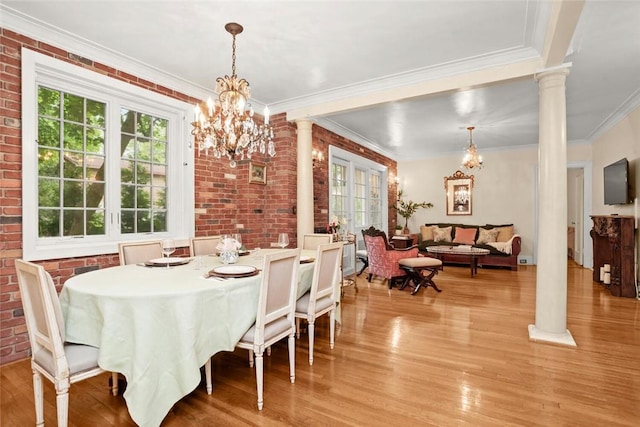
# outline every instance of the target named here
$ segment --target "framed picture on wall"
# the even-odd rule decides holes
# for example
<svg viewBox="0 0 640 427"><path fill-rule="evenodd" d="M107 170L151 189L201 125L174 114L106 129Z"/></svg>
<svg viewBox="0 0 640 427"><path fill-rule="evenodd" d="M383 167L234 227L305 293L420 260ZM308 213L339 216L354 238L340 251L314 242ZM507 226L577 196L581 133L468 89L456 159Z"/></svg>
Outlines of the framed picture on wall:
<svg viewBox="0 0 640 427"><path fill-rule="evenodd" d="M447 215L472 215L472 192L474 180L474 175L467 176L458 170L451 176L444 178L446 197Z"/></svg>
<svg viewBox="0 0 640 427"><path fill-rule="evenodd" d="M266 184L266 174L267 172L265 164L261 163L253 162L249 162L249 183L258 184Z"/></svg>

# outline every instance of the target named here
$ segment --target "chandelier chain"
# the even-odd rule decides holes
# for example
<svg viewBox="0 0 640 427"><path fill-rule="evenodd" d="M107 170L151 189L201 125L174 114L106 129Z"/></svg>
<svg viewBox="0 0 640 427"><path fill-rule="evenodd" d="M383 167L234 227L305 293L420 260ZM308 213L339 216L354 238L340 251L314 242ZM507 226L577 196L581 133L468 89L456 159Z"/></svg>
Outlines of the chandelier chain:
<svg viewBox="0 0 640 427"><path fill-rule="evenodd" d="M263 124L256 124L253 119L253 109L249 101L251 90L249 83L244 79L238 78L236 74L236 35L243 31L243 27L236 23L229 23L225 25L226 31L232 35L232 75L216 78L216 91L218 97L215 102L210 97L206 103L199 104L195 109L195 119L192 123L192 134L199 151L204 151L208 155L210 149L215 158L227 157L232 168L237 167L236 159L242 160L246 157L250 159L254 153L275 157L274 136L273 128L269 124L269 110L265 107Z"/></svg>
<svg viewBox="0 0 640 427"><path fill-rule="evenodd" d="M236 76L236 35L234 34L232 34L233 39L232 46L232 76Z"/></svg>

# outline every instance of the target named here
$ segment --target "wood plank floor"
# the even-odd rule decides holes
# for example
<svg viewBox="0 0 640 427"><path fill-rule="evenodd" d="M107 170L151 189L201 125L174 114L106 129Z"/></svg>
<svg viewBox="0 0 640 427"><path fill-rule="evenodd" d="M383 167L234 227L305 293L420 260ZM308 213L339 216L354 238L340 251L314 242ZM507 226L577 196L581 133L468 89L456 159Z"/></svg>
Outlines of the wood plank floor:
<svg viewBox="0 0 640 427"><path fill-rule="evenodd" d="M435 278L443 293L437 293L430 288L412 297L409 290L390 290L380 279L368 284L362 275L358 282L359 293L348 287L343 301L343 325L339 330L334 351L329 349L327 319L318 320L314 366L308 366L306 334L297 344L296 384L289 384L286 343L275 345L272 356L265 359L265 410L257 411L254 373L248 366L246 352L224 353L214 357L214 392L210 397L201 385L175 405L164 421L162 426L273 426L277 425L328 426L634 426L640 425L640 300L612 297L607 290L591 282L591 271L569 264L568 327L578 345L577 349L528 341L527 324L534 323L536 267L522 266L518 272L498 269L482 269L472 280L468 268L448 267ZM70 426L133 426L122 396L113 397L107 392L107 375L71 385ZM3 427L28 426L35 423L31 376L28 360L0 367L0 423ZM56 425L55 392L45 380L45 416L48 426Z"/></svg>

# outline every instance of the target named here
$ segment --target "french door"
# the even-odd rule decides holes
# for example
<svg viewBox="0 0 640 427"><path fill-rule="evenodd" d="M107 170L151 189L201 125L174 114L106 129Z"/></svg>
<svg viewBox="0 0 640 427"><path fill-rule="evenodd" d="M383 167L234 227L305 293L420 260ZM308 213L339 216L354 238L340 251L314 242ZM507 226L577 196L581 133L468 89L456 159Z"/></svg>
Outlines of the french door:
<svg viewBox="0 0 640 427"><path fill-rule="evenodd" d="M356 234L356 249L365 249L361 231L372 226L378 229L385 230L388 222L387 189L387 167L335 147L331 146L329 152L330 156L329 221L336 217L339 221L345 220L346 224L341 226L341 232L345 226L347 231ZM353 273L355 266L354 246L345 246L344 263L344 271L345 275Z"/></svg>

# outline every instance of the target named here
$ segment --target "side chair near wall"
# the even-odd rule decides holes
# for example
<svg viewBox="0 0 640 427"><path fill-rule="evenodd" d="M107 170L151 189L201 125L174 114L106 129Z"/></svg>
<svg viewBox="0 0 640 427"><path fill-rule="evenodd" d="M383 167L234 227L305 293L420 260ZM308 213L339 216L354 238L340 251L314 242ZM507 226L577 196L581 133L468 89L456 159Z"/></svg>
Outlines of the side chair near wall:
<svg viewBox="0 0 640 427"><path fill-rule="evenodd" d="M369 269L368 281L371 281L372 276L379 276L387 279L389 288L392 288L395 281L406 276L406 271L400 268L399 259L418 257L419 249L415 246L404 249L395 249L389 245L386 235L383 231L377 230L372 226L362 232L368 257Z"/></svg>
<svg viewBox="0 0 640 427"><path fill-rule="evenodd" d="M332 243L332 234L303 234L303 245L302 249L307 250L316 250L319 245L323 244Z"/></svg>
<svg viewBox="0 0 640 427"><path fill-rule="evenodd" d="M335 333L336 285L341 281L340 266L342 258L343 242L318 245L311 289L297 300L295 309L296 325L299 339L300 329L300 319L306 319L308 323L309 349L309 365L313 365L314 331L315 319L327 313L330 313L330 348L334 349Z"/></svg>
<svg viewBox="0 0 640 427"><path fill-rule="evenodd" d="M301 249L293 249L265 255L259 294L258 305L255 322L242 337L236 347L249 350L251 363L255 355L256 380L257 386L257 403L259 411L263 409L263 354L266 348L288 336L288 345L291 383L295 383L295 323L294 316L298 277ZM211 359L209 358L205 365L206 386L208 394L212 392L211 374Z"/></svg>
<svg viewBox="0 0 640 427"><path fill-rule="evenodd" d="M105 371L98 366L99 349L85 345L66 343L64 321L57 293L51 277L42 266L21 260L16 260L15 265L24 313L31 349L31 365L33 372L33 377L36 417L36 426L44 426L44 413L42 375L53 383L57 394L56 400L58 427L67 427L70 384L99 375ZM112 373L113 384L117 384L117 373ZM113 390L115 396L118 390Z"/></svg>
<svg viewBox="0 0 640 427"><path fill-rule="evenodd" d="M152 259L163 258L162 247L162 242L158 239L157 241L135 242L127 242L119 244L119 255L120 265L125 265L143 263Z"/></svg>
<svg viewBox="0 0 640 427"><path fill-rule="evenodd" d="M190 239L190 256L192 257L202 255L209 255L218 253L216 247L221 240L222 236L218 235L216 236L212 236L194 237Z"/></svg>

